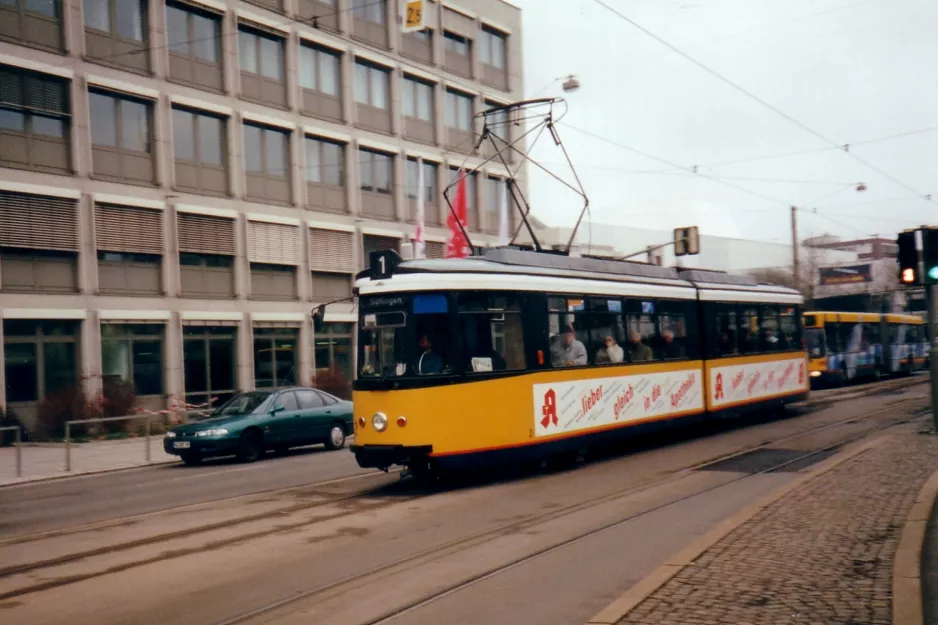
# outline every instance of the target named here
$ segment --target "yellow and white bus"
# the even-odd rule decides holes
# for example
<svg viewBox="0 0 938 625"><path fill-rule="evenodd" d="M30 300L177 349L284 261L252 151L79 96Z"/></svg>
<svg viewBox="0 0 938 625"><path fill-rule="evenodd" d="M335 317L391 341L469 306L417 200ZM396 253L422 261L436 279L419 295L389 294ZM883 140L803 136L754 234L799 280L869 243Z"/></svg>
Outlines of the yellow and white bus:
<svg viewBox="0 0 938 625"><path fill-rule="evenodd" d="M840 384L859 378L877 379L883 375L896 374L907 374L925 367L928 353L928 345L923 318L915 315L817 311L804 314L804 325L809 357L810 378L817 384Z"/></svg>
<svg viewBox="0 0 938 625"><path fill-rule="evenodd" d="M354 384L355 444L351 447L361 467L408 466L415 473L535 459L581 450L606 439L687 419L740 414L759 408L775 408L806 398L809 388L801 325L802 295L788 288L762 285L747 277L707 271L665 268L635 263L570 257L507 249L491 249L481 257L403 261L392 251L371 252L370 268L357 276L359 350L357 379Z"/></svg>

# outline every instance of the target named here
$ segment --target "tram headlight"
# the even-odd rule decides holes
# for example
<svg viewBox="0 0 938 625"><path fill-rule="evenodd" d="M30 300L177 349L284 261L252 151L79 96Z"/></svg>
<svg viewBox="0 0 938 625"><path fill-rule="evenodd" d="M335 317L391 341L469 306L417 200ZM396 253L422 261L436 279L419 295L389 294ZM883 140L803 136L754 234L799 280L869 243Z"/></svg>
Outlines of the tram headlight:
<svg viewBox="0 0 938 625"><path fill-rule="evenodd" d="M813 371L811 372L810 373L810 377L815 378L822 376L820 371Z"/></svg>
<svg viewBox="0 0 938 625"><path fill-rule="evenodd" d="M387 428L388 422L387 416L383 413L379 412L372 417L372 424L375 430L379 432L383 432Z"/></svg>

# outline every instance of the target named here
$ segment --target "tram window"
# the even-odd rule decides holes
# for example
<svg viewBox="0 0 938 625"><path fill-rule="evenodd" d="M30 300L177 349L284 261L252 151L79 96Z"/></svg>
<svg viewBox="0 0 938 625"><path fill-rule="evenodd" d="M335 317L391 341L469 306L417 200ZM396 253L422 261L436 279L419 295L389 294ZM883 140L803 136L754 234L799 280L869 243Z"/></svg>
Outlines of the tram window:
<svg viewBox="0 0 938 625"><path fill-rule="evenodd" d="M592 363L597 364L612 364L624 362L625 354L623 347L626 339L625 334L625 328L622 316L622 301L617 299L597 298L588 298L587 303L590 341L586 347Z"/></svg>
<svg viewBox="0 0 938 625"><path fill-rule="evenodd" d="M416 344L407 350L411 356L408 370L411 375L435 375L452 373L452 356L451 333L449 323L449 302L445 294L420 294L413 297L413 319Z"/></svg>
<svg viewBox="0 0 938 625"><path fill-rule="evenodd" d="M463 370L471 372L484 372L525 369L526 365L523 338L523 327L520 302L517 296L485 293L466 293L459 296L459 334L462 338L463 358Z"/></svg>
<svg viewBox="0 0 938 625"><path fill-rule="evenodd" d="M780 336L780 326L778 314L778 307L773 305L764 305L760 307L761 309L761 315L760 334L762 349L765 351L777 351L784 348L783 342Z"/></svg>
<svg viewBox="0 0 938 625"><path fill-rule="evenodd" d="M800 328L798 323L799 313L797 307L791 306L781 306L779 313L779 319L780 339L782 343L782 349L799 349L802 345Z"/></svg>
<svg viewBox="0 0 938 625"><path fill-rule="evenodd" d="M553 366L557 367L587 364L588 360L586 349L589 338L585 308L585 299L581 297L569 297L553 296L548 298L549 316L549 336L551 348L551 358ZM560 344L563 340L562 335L572 327L575 339L569 350ZM565 358L562 354L570 355L575 351L576 355L572 358Z"/></svg>
<svg viewBox="0 0 938 625"><path fill-rule="evenodd" d="M656 339L654 347L659 358L664 360L675 359L682 359L688 357L687 307L683 302L665 301L659 301L658 319L659 333Z"/></svg>
<svg viewBox="0 0 938 625"><path fill-rule="evenodd" d="M876 345L881 344L882 337L881 334L881 322L875 321L873 322L868 322L864 323L864 336L865 340L864 342L865 346Z"/></svg>
<svg viewBox="0 0 938 625"><path fill-rule="evenodd" d="M655 317L656 307L654 301L628 300L627 305L626 328L628 333L625 348L625 357L628 362L644 362L656 360L651 345L657 335Z"/></svg>
<svg viewBox="0 0 938 625"><path fill-rule="evenodd" d="M753 306L741 306L739 309L739 344L740 351L744 353L757 353L760 349L759 332L760 334L759 314L758 309Z"/></svg>
<svg viewBox="0 0 938 625"><path fill-rule="evenodd" d="M828 351L836 353L843 352L843 344L840 339L839 323L829 322L824 325L826 342Z"/></svg>
<svg viewBox="0 0 938 625"><path fill-rule="evenodd" d="M714 304L716 324L714 342L710 353L711 357L723 357L733 355L738 353L737 341L739 332L738 327L736 306L732 304Z"/></svg>
<svg viewBox="0 0 938 625"><path fill-rule="evenodd" d="M360 378L380 376L402 376L407 373L406 358L406 348L404 340L404 330L406 323L406 314L398 311L384 313L370 314L362 316L361 338L360 339L362 354L360 361Z"/></svg>

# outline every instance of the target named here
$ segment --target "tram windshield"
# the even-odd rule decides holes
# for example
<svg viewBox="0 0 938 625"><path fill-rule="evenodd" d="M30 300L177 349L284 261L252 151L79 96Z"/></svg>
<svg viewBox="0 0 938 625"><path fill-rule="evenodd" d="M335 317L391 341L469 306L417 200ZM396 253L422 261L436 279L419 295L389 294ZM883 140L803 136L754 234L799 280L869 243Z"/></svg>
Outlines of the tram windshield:
<svg viewBox="0 0 938 625"><path fill-rule="evenodd" d="M361 298L359 378L382 378L442 375L453 373L450 358L449 300L445 294L429 293L425 294L367 297Z"/></svg>
<svg viewBox="0 0 938 625"><path fill-rule="evenodd" d="M815 328L810 328L805 330L805 335L808 353L810 358L819 358L825 356L826 351L825 346L825 336L823 330Z"/></svg>

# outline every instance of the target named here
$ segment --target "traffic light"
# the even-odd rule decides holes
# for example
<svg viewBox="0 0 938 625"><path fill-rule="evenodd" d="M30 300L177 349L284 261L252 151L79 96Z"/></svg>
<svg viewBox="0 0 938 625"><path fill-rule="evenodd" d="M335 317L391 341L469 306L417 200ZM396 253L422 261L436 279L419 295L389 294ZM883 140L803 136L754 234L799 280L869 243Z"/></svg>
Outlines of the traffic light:
<svg viewBox="0 0 938 625"><path fill-rule="evenodd" d="M924 263L924 282L930 284L934 284L938 283L938 228L922 228L921 232Z"/></svg>
<svg viewBox="0 0 938 625"><path fill-rule="evenodd" d="M898 252L899 276L901 284L910 285L921 284L919 273L918 251L916 247L916 231L912 230L899 233L897 240L899 250Z"/></svg>

